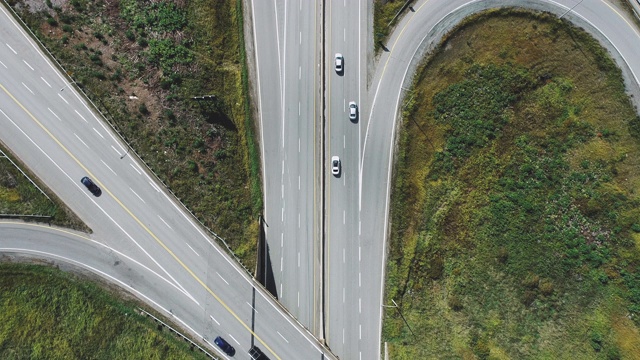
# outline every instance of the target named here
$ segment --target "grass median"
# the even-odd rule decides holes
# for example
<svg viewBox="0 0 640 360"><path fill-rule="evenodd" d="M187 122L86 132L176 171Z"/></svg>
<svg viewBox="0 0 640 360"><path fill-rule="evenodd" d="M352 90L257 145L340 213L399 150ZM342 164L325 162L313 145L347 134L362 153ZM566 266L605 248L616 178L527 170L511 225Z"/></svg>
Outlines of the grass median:
<svg viewBox="0 0 640 360"><path fill-rule="evenodd" d="M640 309L640 199L637 194L640 187L640 120L625 91L620 71L602 47L586 33L548 14L509 9L486 12L469 18L449 34L417 74L414 87L405 104L392 199L392 220L385 303L397 302L400 308L386 310L382 339L389 342L391 359L425 358L572 358L597 359L635 358L640 351L639 313Z"/></svg>

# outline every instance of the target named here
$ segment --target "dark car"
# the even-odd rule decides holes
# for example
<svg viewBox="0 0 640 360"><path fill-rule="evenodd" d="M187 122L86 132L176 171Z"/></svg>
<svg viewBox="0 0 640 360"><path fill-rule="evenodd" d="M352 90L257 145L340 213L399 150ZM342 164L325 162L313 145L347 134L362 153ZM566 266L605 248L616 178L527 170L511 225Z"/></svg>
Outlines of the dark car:
<svg viewBox="0 0 640 360"><path fill-rule="evenodd" d="M87 187L87 188L94 196L99 197L101 194L101 189L88 177L86 176L81 179L81 183Z"/></svg>
<svg viewBox="0 0 640 360"><path fill-rule="evenodd" d="M230 356L234 356L235 354L235 349L225 340L221 337L219 336L215 338L214 343L228 355Z"/></svg>
<svg viewBox="0 0 640 360"><path fill-rule="evenodd" d="M249 352L249 354L253 360L270 360L258 347L254 346L253 345Z"/></svg>

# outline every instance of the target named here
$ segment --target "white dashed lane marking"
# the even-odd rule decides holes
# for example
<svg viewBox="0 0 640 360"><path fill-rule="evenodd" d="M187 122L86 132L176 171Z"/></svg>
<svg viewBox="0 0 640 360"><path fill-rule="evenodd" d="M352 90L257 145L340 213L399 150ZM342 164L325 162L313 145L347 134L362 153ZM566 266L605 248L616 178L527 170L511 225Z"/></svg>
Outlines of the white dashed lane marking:
<svg viewBox="0 0 640 360"><path fill-rule="evenodd" d="M34 69L27 61L23 59L23 61L33 72L34 70Z"/></svg>
<svg viewBox="0 0 640 360"><path fill-rule="evenodd" d="M79 141L89 149L89 147L75 132L74 134Z"/></svg>
<svg viewBox="0 0 640 360"><path fill-rule="evenodd" d="M35 95L33 91L25 84L24 83L23 81L22 84L29 92L30 92L34 95Z"/></svg>
<svg viewBox="0 0 640 360"><path fill-rule="evenodd" d="M51 88L52 87L42 76L41 78L43 81L44 82Z"/></svg>

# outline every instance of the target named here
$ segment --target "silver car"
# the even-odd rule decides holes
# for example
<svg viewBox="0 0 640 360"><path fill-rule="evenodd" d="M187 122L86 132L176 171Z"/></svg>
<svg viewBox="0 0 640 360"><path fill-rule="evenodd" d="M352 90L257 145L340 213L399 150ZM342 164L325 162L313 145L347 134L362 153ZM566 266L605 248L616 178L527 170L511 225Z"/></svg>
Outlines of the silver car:
<svg viewBox="0 0 640 360"><path fill-rule="evenodd" d="M331 167L332 173L334 176L338 176L340 173L341 168L341 164L340 160L338 156L333 156L331 160Z"/></svg>
<svg viewBox="0 0 640 360"><path fill-rule="evenodd" d="M350 120L356 120L357 118L357 114L358 110L356 102L352 101L350 102L349 103L349 116Z"/></svg>
<svg viewBox="0 0 640 360"><path fill-rule="evenodd" d="M343 60L344 62L343 55L340 53L336 53L335 56L335 70L337 73L341 73L343 70Z"/></svg>

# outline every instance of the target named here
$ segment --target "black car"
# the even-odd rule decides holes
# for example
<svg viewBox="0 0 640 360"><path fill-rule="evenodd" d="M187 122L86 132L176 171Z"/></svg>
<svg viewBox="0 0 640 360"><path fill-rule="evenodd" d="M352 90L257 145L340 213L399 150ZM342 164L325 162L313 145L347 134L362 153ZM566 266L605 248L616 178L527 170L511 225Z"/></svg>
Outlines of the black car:
<svg viewBox="0 0 640 360"><path fill-rule="evenodd" d="M225 340L221 337L219 336L215 338L214 343L228 355L230 356L234 356L235 354L235 349Z"/></svg>
<svg viewBox="0 0 640 360"><path fill-rule="evenodd" d="M249 352L249 354L253 360L270 360L258 347L254 346L253 345Z"/></svg>
<svg viewBox="0 0 640 360"><path fill-rule="evenodd" d="M86 176L81 179L81 183L87 187L87 188L94 196L99 197L101 194L101 189L88 177Z"/></svg>

